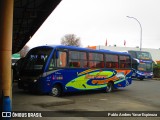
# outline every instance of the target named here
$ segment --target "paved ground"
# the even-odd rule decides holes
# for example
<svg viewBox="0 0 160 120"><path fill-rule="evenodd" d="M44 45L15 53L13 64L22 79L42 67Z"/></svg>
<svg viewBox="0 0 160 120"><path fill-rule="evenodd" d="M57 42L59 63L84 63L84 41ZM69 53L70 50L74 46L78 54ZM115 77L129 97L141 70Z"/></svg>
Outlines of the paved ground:
<svg viewBox="0 0 160 120"><path fill-rule="evenodd" d="M132 85L120 90L118 90L112 93L103 93L102 91L90 92L86 92L74 94L68 94L60 98L54 97L47 95L41 95L31 94L27 92L21 91L23 90L18 90L16 84L14 84L13 95L13 111L50 111L48 112L62 117L55 117L36 118L36 119L41 120L45 119L46 120L75 120L73 119L80 120L91 120L89 119L95 120L99 119L102 120L109 119L107 120L113 119L113 118L107 117L63 117L64 116L68 114L61 111L70 111L68 112L80 111L84 114L85 111L160 111L160 91L159 87L160 85L160 81L150 80L141 81L137 80L134 80ZM121 118L114 117L114 119L115 120L126 120L130 119L136 120L134 119L141 120L159 120L160 118L150 118L132 117L134 118L128 117L119 117ZM34 120L35 118L13 118L13 120L20 119L32 119ZM76 113L73 116L79 115ZM54 111L60 111L56 113ZM71 114L70 112L69 115Z"/></svg>
<svg viewBox="0 0 160 120"><path fill-rule="evenodd" d="M39 95L30 93L26 91L20 90L17 88L17 84L15 82L13 89L13 99L12 97L13 101L12 106L13 111L32 111L30 110L35 111L44 111L44 107L53 106L69 104L73 104L75 102L72 100L63 98L53 97L49 95Z"/></svg>

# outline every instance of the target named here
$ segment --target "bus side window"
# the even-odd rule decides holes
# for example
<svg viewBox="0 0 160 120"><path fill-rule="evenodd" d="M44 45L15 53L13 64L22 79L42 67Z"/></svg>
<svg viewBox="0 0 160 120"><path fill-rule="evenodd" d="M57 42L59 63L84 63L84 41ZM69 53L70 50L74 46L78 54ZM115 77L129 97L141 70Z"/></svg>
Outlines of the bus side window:
<svg viewBox="0 0 160 120"><path fill-rule="evenodd" d="M119 67L118 63L115 63L115 68L119 68Z"/></svg>
<svg viewBox="0 0 160 120"><path fill-rule="evenodd" d="M50 61L49 67L49 70L53 70L54 67L56 67L56 57L54 56L56 56L55 52Z"/></svg>
<svg viewBox="0 0 160 120"><path fill-rule="evenodd" d="M102 61L99 63L100 67L100 68L104 68L104 61Z"/></svg>
<svg viewBox="0 0 160 120"><path fill-rule="evenodd" d="M67 64L66 60L67 62L67 53L63 51L59 51L59 58L57 60L57 67L66 67L66 62Z"/></svg>
<svg viewBox="0 0 160 120"><path fill-rule="evenodd" d="M90 69L91 68L104 68L104 57L102 53L98 53L90 52L89 55L89 61L88 61Z"/></svg>
<svg viewBox="0 0 160 120"><path fill-rule="evenodd" d="M112 64L108 62L106 62L106 66L107 68L111 68L112 66Z"/></svg>
<svg viewBox="0 0 160 120"><path fill-rule="evenodd" d="M119 67L118 62L118 55L106 54L105 53L106 63L106 67L109 68L118 68Z"/></svg>
<svg viewBox="0 0 160 120"><path fill-rule="evenodd" d="M131 58L130 60L129 56L127 56L121 55L120 57L119 55L120 61L120 68L131 68Z"/></svg>
<svg viewBox="0 0 160 120"><path fill-rule="evenodd" d="M69 63L70 67L78 67L79 69L80 66L80 62L71 62Z"/></svg>
<svg viewBox="0 0 160 120"><path fill-rule="evenodd" d="M125 68L125 64L123 63L121 63L120 66L120 68Z"/></svg>
<svg viewBox="0 0 160 120"><path fill-rule="evenodd" d="M89 61L89 67L92 68L96 68L96 62L92 61Z"/></svg>
<svg viewBox="0 0 160 120"><path fill-rule="evenodd" d="M55 64L55 61L53 57L50 62L49 69L50 70L52 70L55 66L56 68Z"/></svg>
<svg viewBox="0 0 160 120"><path fill-rule="evenodd" d="M69 53L69 67L72 67L83 68L87 67L87 53L82 51L74 51L70 50Z"/></svg>
<svg viewBox="0 0 160 120"><path fill-rule="evenodd" d="M118 68L119 67L117 62L113 62L112 65L113 68Z"/></svg>

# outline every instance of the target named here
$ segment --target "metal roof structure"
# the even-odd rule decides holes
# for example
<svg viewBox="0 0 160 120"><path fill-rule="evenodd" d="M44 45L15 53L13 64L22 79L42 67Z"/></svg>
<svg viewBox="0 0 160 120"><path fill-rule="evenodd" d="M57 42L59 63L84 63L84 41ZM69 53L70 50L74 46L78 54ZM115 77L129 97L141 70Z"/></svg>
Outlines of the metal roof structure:
<svg viewBox="0 0 160 120"><path fill-rule="evenodd" d="M20 51L23 47L30 39L35 33L38 29L43 23L46 19L52 12L61 1L62 0L14 0L14 7L13 24L13 34L12 49L12 53L15 53Z"/></svg>

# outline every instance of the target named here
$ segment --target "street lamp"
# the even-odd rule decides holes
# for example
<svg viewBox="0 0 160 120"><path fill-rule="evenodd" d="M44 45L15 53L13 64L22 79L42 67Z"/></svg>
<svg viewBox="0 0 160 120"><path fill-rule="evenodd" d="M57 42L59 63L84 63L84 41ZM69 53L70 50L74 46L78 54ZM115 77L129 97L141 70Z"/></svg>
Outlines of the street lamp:
<svg viewBox="0 0 160 120"><path fill-rule="evenodd" d="M127 16L126 17L134 19L139 23L140 29L140 52L142 48L142 28L141 23L138 21L139 20L133 17Z"/></svg>

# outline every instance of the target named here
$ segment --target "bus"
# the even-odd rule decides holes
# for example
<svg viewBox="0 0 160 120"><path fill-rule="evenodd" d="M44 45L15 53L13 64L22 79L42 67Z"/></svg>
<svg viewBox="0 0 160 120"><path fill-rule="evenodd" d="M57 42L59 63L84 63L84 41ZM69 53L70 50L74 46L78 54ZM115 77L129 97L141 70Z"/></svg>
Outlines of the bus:
<svg viewBox="0 0 160 120"><path fill-rule="evenodd" d="M152 79L153 75L153 61L150 53L145 51L136 51L131 50L127 51L129 52L134 60L133 59L133 64L132 66L134 70L133 71L132 78L137 78L141 80L146 79Z"/></svg>
<svg viewBox="0 0 160 120"><path fill-rule="evenodd" d="M114 89L126 87L132 83L132 66L131 68L132 63L130 54L127 53L115 52L107 50L94 50L87 48L83 48L72 46L61 46L63 45L51 46L47 45L45 46L41 46L31 49L23 60L23 64L22 68L20 72L20 77L18 81L18 87L21 89L25 89L31 91L36 91L42 93L50 94L54 96L60 96L67 92L73 92L85 90L104 90L107 92L112 92Z"/></svg>

